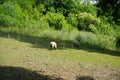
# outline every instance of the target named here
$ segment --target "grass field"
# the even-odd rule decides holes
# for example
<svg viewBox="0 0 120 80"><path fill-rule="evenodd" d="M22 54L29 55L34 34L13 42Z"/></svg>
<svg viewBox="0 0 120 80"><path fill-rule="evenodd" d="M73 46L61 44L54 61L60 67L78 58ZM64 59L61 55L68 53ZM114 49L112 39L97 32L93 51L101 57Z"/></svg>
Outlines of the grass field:
<svg viewBox="0 0 120 80"><path fill-rule="evenodd" d="M50 50L49 47L49 42L51 39L41 37L29 36L18 35L8 34L9 35L3 34L1 32L0 37L0 80L119 80L120 78L120 52L114 51L106 51L102 50L86 49L82 48L76 49L73 48L69 45L62 47L62 45L61 45L59 40L58 45L58 49L56 50ZM69 46L71 47L66 47Z"/></svg>

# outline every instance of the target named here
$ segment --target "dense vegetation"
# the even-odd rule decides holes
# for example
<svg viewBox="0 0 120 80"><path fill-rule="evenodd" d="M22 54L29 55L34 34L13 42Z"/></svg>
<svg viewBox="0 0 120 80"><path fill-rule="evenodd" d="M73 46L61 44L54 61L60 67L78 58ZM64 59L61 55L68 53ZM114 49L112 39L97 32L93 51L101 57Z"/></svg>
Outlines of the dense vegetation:
<svg viewBox="0 0 120 80"><path fill-rule="evenodd" d="M120 2L117 0L109 0L114 2L107 2L107 0L99 0L97 4L93 5L84 3L80 3L80 0L0 0L0 30L6 32L13 32L21 34L25 34L29 35L40 36L48 37L54 39L68 40L72 40L76 39L80 41L83 46L88 45L86 46L108 49L115 49L117 45L120 45ZM104 3L106 4L101 4Z"/></svg>

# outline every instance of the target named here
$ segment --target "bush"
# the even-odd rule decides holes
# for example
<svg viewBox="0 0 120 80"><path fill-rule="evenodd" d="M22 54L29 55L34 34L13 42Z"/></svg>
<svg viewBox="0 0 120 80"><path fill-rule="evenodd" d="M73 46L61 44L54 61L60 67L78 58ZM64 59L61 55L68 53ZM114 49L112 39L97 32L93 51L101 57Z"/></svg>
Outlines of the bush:
<svg viewBox="0 0 120 80"><path fill-rule="evenodd" d="M33 1L33 0L9 0L10 2L14 2L16 4L20 5L21 8L22 8L22 10L26 10L30 12L32 11L33 6L35 4L34 2L36 1ZM7 0L8 1L8 0Z"/></svg>
<svg viewBox="0 0 120 80"><path fill-rule="evenodd" d="M78 17L74 14L69 13L68 17L66 19L68 23L72 25L72 26L77 28L78 23L77 18Z"/></svg>
<svg viewBox="0 0 120 80"><path fill-rule="evenodd" d="M20 20L22 16L22 11L19 5L17 4L13 4L13 3L9 1L7 2L6 2L0 6L0 21L1 25L6 26L18 26L20 22Z"/></svg>
<svg viewBox="0 0 120 80"><path fill-rule="evenodd" d="M79 4L79 8L77 9L79 13L83 13L86 12L91 14L95 16L97 15L97 12L98 8L92 5Z"/></svg>
<svg viewBox="0 0 120 80"><path fill-rule="evenodd" d="M107 23L114 24L115 23L112 16L107 16L109 17L104 16L100 16L100 20L101 19L103 23Z"/></svg>
<svg viewBox="0 0 120 80"><path fill-rule="evenodd" d="M85 13L80 13L77 15L78 25L78 29L81 30L91 31L90 26L91 24L95 26L95 27L100 25L101 20L98 18L97 18L89 13L83 12Z"/></svg>
<svg viewBox="0 0 120 80"><path fill-rule="evenodd" d="M39 12L37 8L34 8L31 15L33 19L38 20L40 20L40 17L44 14L40 12Z"/></svg>
<svg viewBox="0 0 120 80"><path fill-rule="evenodd" d="M48 7L48 11L51 12L55 13L55 8L53 7Z"/></svg>
<svg viewBox="0 0 120 80"><path fill-rule="evenodd" d="M61 21L65 20L65 18L62 14L58 13L54 13L48 12L46 15L48 21L51 28L58 30L61 30L63 26L62 27Z"/></svg>
<svg viewBox="0 0 120 80"><path fill-rule="evenodd" d="M22 28L25 27L25 28L27 27L31 28L29 30L33 28L35 29L37 26L37 30L38 28L41 29L41 28L44 29L47 27L48 29L48 25L47 21L46 21L43 19L41 19L42 12L40 13L37 8L34 8L33 11L30 11L26 9L23 10L20 6L19 4L23 4L24 2L23 3L19 0L15 0L13 1L8 1L4 2L1 6L0 4L0 24L3 26L11 26L9 27L14 26L16 26L21 28L22 26Z"/></svg>
<svg viewBox="0 0 120 80"><path fill-rule="evenodd" d="M106 49L110 49L111 50L116 48L116 38L112 36L98 34L94 34L90 32L80 32L80 33L76 38L80 43L81 46L90 47L88 48L93 48Z"/></svg>
<svg viewBox="0 0 120 80"><path fill-rule="evenodd" d="M101 32L100 33L107 35L111 35L115 36L115 30L114 30L112 25L108 23L104 24L101 23L101 28L99 28L97 29Z"/></svg>
<svg viewBox="0 0 120 80"><path fill-rule="evenodd" d="M60 13L55 13L49 12L46 14L46 18L49 23L49 26L53 29L57 30L61 30L70 31L72 29L71 25L69 25L65 19L65 17Z"/></svg>
<svg viewBox="0 0 120 80"><path fill-rule="evenodd" d="M14 2L7 1L9 2L5 2L5 3L1 5L0 12L1 13L7 16L10 16L16 19L20 20L22 16L22 11L19 5L17 4L12 3Z"/></svg>
<svg viewBox="0 0 120 80"><path fill-rule="evenodd" d="M15 19L15 18L8 15L5 15L1 13L0 16L0 25L5 26L18 26L20 22L19 20Z"/></svg>
<svg viewBox="0 0 120 80"><path fill-rule="evenodd" d="M105 17L101 19L102 18L98 18L94 16L89 13L79 13L77 17L78 17L78 29L81 30L92 32L96 34L110 35L115 36L115 33L114 26L116 24L110 23L112 21L111 18L107 19Z"/></svg>
<svg viewBox="0 0 120 80"><path fill-rule="evenodd" d="M45 4L41 4L37 6L38 11L42 13L46 11L46 9L44 5Z"/></svg>
<svg viewBox="0 0 120 80"><path fill-rule="evenodd" d="M117 39L117 46L119 46L120 48L120 26L117 26L116 24L115 29L116 35L115 35Z"/></svg>

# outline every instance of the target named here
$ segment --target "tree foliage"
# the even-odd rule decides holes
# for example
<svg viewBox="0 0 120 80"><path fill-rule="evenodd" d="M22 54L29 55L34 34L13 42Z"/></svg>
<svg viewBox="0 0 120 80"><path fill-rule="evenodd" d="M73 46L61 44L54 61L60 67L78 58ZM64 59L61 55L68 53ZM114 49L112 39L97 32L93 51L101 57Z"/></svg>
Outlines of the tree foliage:
<svg viewBox="0 0 120 80"><path fill-rule="evenodd" d="M84 1L82 0L0 0L0 26L7 27L17 27L21 29L24 29L23 33L31 32L31 35L33 32L37 32L38 29L42 30L41 31L45 29L52 29L59 30L67 32L69 32L75 29L75 30L77 29L79 31L86 31L95 34L99 35L97 34L107 35L109 40L109 36L115 36L117 39L118 43L120 43L120 34L119 36L120 29L120 25L119 27L120 21L120 1L116 0L99 0L97 4L98 5L92 5L90 4L90 0L84 0L87 1L85 4L80 2L80 1ZM92 37L91 40L92 42Z"/></svg>
<svg viewBox="0 0 120 80"><path fill-rule="evenodd" d="M113 18L117 24L120 24L120 0L98 0L98 4L97 5L100 9L98 14L99 16L104 15L108 17L109 16L113 16Z"/></svg>
<svg viewBox="0 0 120 80"><path fill-rule="evenodd" d="M104 0L99 0L97 6L88 4L80 4L80 0L0 0L0 25L7 26L31 26L32 23L35 26L39 26L46 23L51 28L53 28L59 30L64 30L62 29L69 30L75 28L79 30L83 30L91 32L96 33L110 34L112 32L109 30L117 29L113 26L117 24L114 23L114 21L119 24L120 18L120 9L119 5L118 0L112 0L108 1ZM86 1L90 2L90 0L86 0ZM105 27L106 25L107 27L107 28ZM38 24L39 23L41 24Z"/></svg>

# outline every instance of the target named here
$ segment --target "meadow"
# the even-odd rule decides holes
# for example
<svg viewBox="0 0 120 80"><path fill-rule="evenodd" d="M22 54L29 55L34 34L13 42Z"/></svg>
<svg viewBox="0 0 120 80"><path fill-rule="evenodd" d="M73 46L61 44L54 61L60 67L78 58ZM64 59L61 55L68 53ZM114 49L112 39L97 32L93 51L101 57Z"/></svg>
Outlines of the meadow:
<svg viewBox="0 0 120 80"><path fill-rule="evenodd" d="M5 32L4 30L0 32L0 80L48 80L111 80L109 79L119 80L120 78L120 57L119 50L113 50L95 49L84 46L80 46L80 48L76 49L71 46L72 42L65 39L49 38L51 37L38 36L30 35L20 34L13 32ZM49 47L49 43L51 40L55 40L58 44L58 49L56 50L50 50Z"/></svg>
<svg viewBox="0 0 120 80"><path fill-rule="evenodd" d="M93 4L90 4L91 0L0 0L0 80L119 80L120 78L120 12L120 8L119 6L120 2L117 0L112 0L108 1L104 0L100 0ZM59 47L55 50L50 50L49 45L50 41L55 41ZM73 48L72 43L75 39L78 41L80 46L79 48Z"/></svg>

